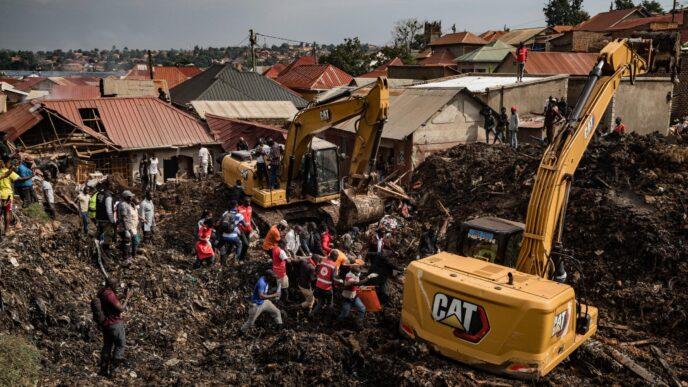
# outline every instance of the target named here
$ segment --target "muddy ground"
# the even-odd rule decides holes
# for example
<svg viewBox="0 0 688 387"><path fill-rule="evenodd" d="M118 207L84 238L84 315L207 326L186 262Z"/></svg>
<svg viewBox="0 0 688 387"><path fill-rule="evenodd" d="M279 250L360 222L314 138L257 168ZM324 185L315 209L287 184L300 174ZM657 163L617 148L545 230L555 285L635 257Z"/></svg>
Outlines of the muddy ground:
<svg viewBox="0 0 688 387"><path fill-rule="evenodd" d="M43 354L41 385L240 384L317 384L446 385L522 383L478 371L430 353L426 346L402 340L397 332L402 284L394 283L391 302L382 313L371 314L363 331L352 330L350 324L337 323L331 315L310 320L292 305L287 305L285 327L277 332L267 316L261 318L253 334L244 337L237 332L247 315L249 295L260 271L267 267L267 259L254 247L247 262L192 271L192 230L203 208L212 208L217 215L223 210L225 191L218 179L199 186L195 181L166 186L157 196L158 227L152 244L143 246L133 266L122 269L114 259L105 259L106 268L135 292L129 303L127 365L110 380L96 375L101 337L91 320L89 303L103 280L93 256L92 239L80 236L77 217L63 208L56 222L41 223L22 217L22 229L0 244L0 288L1 294L0 331L27 337ZM687 149L666 145L661 138L630 136L622 141L592 145L575 177L564 240L582 264L574 284L601 312L598 340L621 351L665 381L671 380L648 346L659 346L681 380L688 380L686 277L688 270L686 202L688 172ZM517 152L505 147L474 144L457 147L428 159L411 179L409 191L420 202L416 218L434 220L443 217L434 203L439 198L452 214L450 232L462 221L474 216L493 215L523 221L541 148L528 145ZM537 384L601 384L640 385L644 382L632 372L580 350ZM415 257L414 246L407 246L419 224L407 224L399 238L400 266Z"/></svg>

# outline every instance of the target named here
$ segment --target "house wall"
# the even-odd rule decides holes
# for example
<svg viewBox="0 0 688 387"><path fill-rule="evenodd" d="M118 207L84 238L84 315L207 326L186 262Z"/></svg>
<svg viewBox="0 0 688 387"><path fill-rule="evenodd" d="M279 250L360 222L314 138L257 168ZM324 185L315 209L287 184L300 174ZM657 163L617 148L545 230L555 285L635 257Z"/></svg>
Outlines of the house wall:
<svg viewBox="0 0 688 387"><path fill-rule="evenodd" d="M613 122L616 117L621 117L628 131L632 131L641 134L648 134L656 131L666 135L670 121L672 105L671 99L666 98L672 93L673 85L669 78L637 78L634 86L627 78L623 80L616 94L601 121L601 125L608 127L613 127ZM585 77L577 77L569 79L568 103L574 105L578 98L586 80Z"/></svg>
<svg viewBox="0 0 688 387"><path fill-rule="evenodd" d="M448 149L456 145L471 142L485 141L484 122L483 118L480 114L481 105L469 96L461 93L449 104L431 118L427 123L412 134L413 148L411 158L411 166L415 168L430 154Z"/></svg>
<svg viewBox="0 0 688 387"><path fill-rule="evenodd" d="M165 160L172 160L177 156L177 164L180 174L187 171L186 178L193 178L198 172L199 164L198 151L201 147L196 146L191 147L172 149L160 149L133 151L127 152L129 159L129 177L131 181L136 181L139 177L139 167L144 155L153 155L159 159L158 169L157 182L161 184L164 183L165 172ZM220 171L220 163L217 159L223 155L222 149L218 146L205 146L209 149L215 172ZM166 171L170 173L173 171Z"/></svg>
<svg viewBox="0 0 688 387"><path fill-rule="evenodd" d="M560 78L544 81L537 81L527 82L496 89L489 89L484 93L473 93L479 98L490 106L494 110L499 112L503 105L508 110L513 106L517 106L520 114L535 113L542 113L547 98L551 96L559 98L567 95L568 81L567 77L558 77Z"/></svg>

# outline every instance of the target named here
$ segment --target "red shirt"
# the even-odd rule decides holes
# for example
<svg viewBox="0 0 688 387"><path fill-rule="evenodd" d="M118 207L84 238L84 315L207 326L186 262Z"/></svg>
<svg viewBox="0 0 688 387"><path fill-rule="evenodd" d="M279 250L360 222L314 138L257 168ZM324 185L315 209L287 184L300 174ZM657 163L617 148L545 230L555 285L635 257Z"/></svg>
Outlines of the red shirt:
<svg viewBox="0 0 688 387"><path fill-rule="evenodd" d="M272 250L272 268L275 275L279 279L280 279L287 275L286 268L286 260L282 259L286 254L279 246L274 246Z"/></svg>
<svg viewBox="0 0 688 387"><path fill-rule="evenodd" d="M250 206L238 206L237 209L238 213L242 215L244 218L244 224L240 224L239 227L243 232L250 233L252 230L251 220L252 214L252 207Z"/></svg>
<svg viewBox="0 0 688 387"><path fill-rule="evenodd" d="M525 62L527 58L527 52L528 52L527 48L523 47L521 48L517 48L516 53L516 60L521 63Z"/></svg>
<svg viewBox="0 0 688 387"><path fill-rule="evenodd" d="M321 234L321 243L323 251L326 255L328 255L332 249L331 244L331 237L328 231L326 231Z"/></svg>
<svg viewBox="0 0 688 387"><path fill-rule="evenodd" d="M614 128L614 132L618 134L625 134L625 125L622 123L621 123Z"/></svg>
<svg viewBox="0 0 688 387"><path fill-rule="evenodd" d="M119 323L123 321L121 314L115 307L115 304L120 303L115 293L110 288L106 288L100 291L99 297L101 302L101 306L106 317L106 318L102 326L107 327Z"/></svg>

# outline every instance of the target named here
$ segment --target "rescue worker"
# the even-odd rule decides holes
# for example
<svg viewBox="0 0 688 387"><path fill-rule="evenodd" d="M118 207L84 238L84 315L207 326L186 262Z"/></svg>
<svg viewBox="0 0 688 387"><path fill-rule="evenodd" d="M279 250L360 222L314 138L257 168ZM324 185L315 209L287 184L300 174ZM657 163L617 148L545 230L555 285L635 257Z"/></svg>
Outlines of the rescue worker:
<svg viewBox="0 0 688 387"><path fill-rule="evenodd" d="M104 376L110 376L115 369L123 363L126 342L125 323L122 315L126 306L126 298L124 304L120 303L116 293L117 287L117 281L111 277L106 280L105 286L98 292L98 296L105 319L102 325L103 339L103 346L101 351L100 374Z"/></svg>
<svg viewBox="0 0 688 387"><path fill-rule="evenodd" d="M278 327L283 325L281 312L274 304L272 300L280 298L281 294L281 289L272 270L267 270L264 275L259 278L254 288L251 299L251 304L247 321L240 328L241 332L245 334L252 327L259 316L264 312L271 314ZM276 286L276 292L269 293L271 286Z"/></svg>
<svg viewBox="0 0 688 387"><path fill-rule="evenodd" d="M332 243L332 237L330 233L329 228L325 223L322 223L320 227L320 244L322 248L323 255L329 255L332 250L331 241Z"/></svg>
<svg viewBox="0 0 688 387"><path fill-rule="evenodd" d="M37 201L36 195L34 189L34 184L33 179L35 175L33 169L34 164L32 156L26 155L21 155L21 161L16 169L16 173L21 177L14 184L15 191L18 193L22 201L22 206L25 207Z"/></svg>
<svg viewBox="0 0 688 387"><path fill-rule="evenodd" d="M271 226L268 232L265 236L263 243L263 249L267 254L271 256L272 250L278 241L282 239L282 234L288 227L288 222L283 219L276 225Z"/></svg>
<svg viewBox="0 0 688 387"><path fill-rule="evenodd" d="M90 193L90 187L86 185L82 189L77 196L76 201L79 207L80 217L82 224L83 231L84 235L88 235L89 217L91 196Z"/></svg>
<svg viewBox="0 0 688 387"><path fill-rule="evenodd" d="M550 97L550 99L544 113L544 125L546 130L546 134L547 144L551 144L553 142L555 134L554 130L554 126L565 118L563 116L560 112L555 98Z"/></svg>
<svg viewBox="0 0 688 387"><path fill-rule="evenodd" d="M316 268L316 281L315 288L313 293L316 300L315 308L312 310L312 314L316 314L326 305L331 307L333 303L333 286L334 282L342 282L338 278L338 273L335 261L339 255L336 251L332 251L326 258L322 260Z"/></svg>
<svg viewBox="0 0 688 387"><path fill-rule="evenodd" d="M298 264L297 285L299 290L304 298L304 300L300 305L300 307L310 312L315 302L313 291L313 287L316 280L316 269L317 267L323 259L323 257L319 255L313 255L299 261Z"/></svg>
<svg viewBox="0 0 688 387"><path fill-rule="evenodd" d="M484 126L486 137L486 143L489 144L490 133L494 131L495 125L496 125L492 110L489 106L484 106L480 112L484 119ZM495 142L496 140L496 133L495 135Z"/></svg>
<svg viewBox="0 0 688 387"><path fill-rule="evenodd" d="M238 142L236 146L238 151L247 151L249 150L249 146L248 144L243 137L240 137Z"/></svg>
<svg viewBox="0 0 688 387"><path fill-rule="evenodd" d="M267 159L270 152L270 147L266 145L263 138L259 138L258 144L257 145L253 152L256 158L256 178L258 179L260 187L263 188L269 183L268 171L267 166Z"/></svg>
<svg viewBox="0 0 688 387"><path fill-rule="evenodd" d="M214 223L212 218L205 218L199 228L197 237L198 239L195 245L196 255L196 260L193 266L193 270L199 268L202 264L206 263L210 266L214 265L215 252L211 242L212 232Z"/></svg>
<svg viewBox="0 0 688 387"><path fill-rule="evenodd" d="M617 117L615 120L615 126L613 130L613 132L617 134L618 135L624 135L626 131L626 127L625 126L622 122L622 118L621 117Z"/></svg>
<svg viewBox="0 0 688 387"><path fill-rule="evenodd" d="M343 301L338 319L338 320L342 321L348 318L351 312L352 307L355 307L358 311L358 325L362 324L365 318L366 308L362 301L358 296L359 286L366 284L368 281L377 277L377 273L372 273L362 279L360 277L361 266L355 265L350 267L349 271L344 278L344 290L342 291Z"/></svg>
<svg viewBox="0 0 688 387"><path fill-rule="evenodd" d="M240 237L243 247L241 253L238 258L240 260L244 260L248 251L250 244L249 238L253 230L252 223L252 208L249 197L244 197L241 201L241 205L237 206L237 210L239 214L243 217L243 222L239 224Z"/></svg>
<svg viewBox="0 0 688 387"><path fill-rule="evenodd" d="M201 146L198 153L199 161L199 174L200 179L205 179L208 174L208 167L210 156L209 150L205 146Z"/></svg>
<svg viewBox="0 0 688 387"><path fill-rule="evenodd" d="M221 249L220 257L222 265L226 265L226 258L234 249L237 260L242 256L242 252L244 248L248 249L248 245L244 247L240 235L239 226L244 223L243 216L237 211L237 202L233 200L230 203L230 208L222 214L220 222L220 231L222 232L222 236L219 248ZM229 246L225 249L223 249L224 246Z"/></svg>
<svg viewBox="0 0 688 387"><path fill-rule="evenodd" d="M503 144L507 142L505 138L507 129L508 129L509 118L505 107L501 107L500 112L497 118L496 134L493 143L494 145L498 140Z"/></svg>
<svg viewBox="0 0 688 387"><path fill-rule="evenodd" d="M96 208L98 192L96 189L91 195L89 200L88 209L88 216L91 221L92 222L96 225L97 225L96 216Z"/></svg>
<svg viewBox="0 0 688 387"><path fill-rule="evenodd" d="M16 163L8 159L7 161L0 160L0 213L4 220L4 227L2 233L0 233L0 239L7 234L12 216L13 199L14 195L13 188L13 183L21 178L15 172Z"/></svg>
<svg viewBox="0 0 688 387"><path fill-rule="evenodd" d="M97 233L103 249L108 250L113 242L115 218L114 219L113 195L111 191L111 184L109 180L106 180L101 183L101 187L96 197L96 212L95 216L97 227Z"/></svg>
<svg viewBox="0 0 688 387"><path fill-rule="evenodd" d="M139 221L138 212L134 206L134 194L127 190L122 193L122 199L117 206L117 224L116 226L118 234L121 238L120 245L123 263L126 266L131 264L137 252L139 241L138 228L139 230Z"/></svg>
<svg viewBox="0 0 688 387"><path fill-rule="evenodd" d="M509 119L509 136L510 144L514 149L518 149L518 132L520 121L517 111L517 107L514 105L511 109L511 115Z"/></svg>
<svg viewBox="0 0 688 387"><path fill-rule="evenodd" d="M289 298L289 277L287 271L287 264L293 260L286 251L286 241L282 239L277 242L277 244L272 248L271 254L272 270L279 285L283 292L283 297L285 300Z"/></svg>
<svg viewBox="0 0 688 387"><path fill-rule="evenodd" d="M282 155L282 149L279 143L271 139L270 139L268 143L270 150L269 156L270 168L270 188L275 189L279 189L279 181L281 169Z"/></svg>
<svg viewBox="0 0 688 387"><path fill-rule="evenodd" d="M146 191L144 195L144 199L139 205L138 212L139 210L139 216L142 224L143 232L143 242L147 244L151 242L152 233L155 226L155 207L153 201L153 195L150 191Z"/></svg>

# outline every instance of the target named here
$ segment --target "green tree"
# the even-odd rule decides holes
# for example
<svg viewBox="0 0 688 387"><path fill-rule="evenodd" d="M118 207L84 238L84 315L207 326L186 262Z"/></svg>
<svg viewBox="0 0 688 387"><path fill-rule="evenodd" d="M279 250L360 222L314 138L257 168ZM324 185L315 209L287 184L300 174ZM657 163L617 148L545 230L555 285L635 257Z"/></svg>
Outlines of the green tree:
<svg viewBox="0 0 688 387"><path fill-rule="evenodd" d="M404 47L396 46L385 46L379 51L378 56L378 64L382 64L386 63L396 57L398 57L406 64L415 64L415 57L411 53L411 52Z"/></svg>
<svg viewBox="0 0 688 387"><path fill-rule="evenodd" d="M575 25L589 19L589 15L582 7L583 0L548 0L543 10L548 26L561 25Z"/></svg>
<svg viewBox="0 0 688 387"><path fill-rule="evenodd" d="M400 20L395 23L392 31L393 45L399 47L404 47L408 50L415 49L419 49L419 42L418 35L422 35L423 26L421 22L414 18Z"/></svg>
<svg viewBox="0 0 688 387"><path fill-rule="evenodd" d="M644 9L653 14L664 14L665 12L662 6L658 1L654 0L643 0L639 5L643 7Z"/></svg>
<svg viewBox="0 0 688 387"><path fill-rule="evenodd" d="M320 58L320 62L331 64L353 76L357 76L370 71L370 66L371 58L367 53L357 36L353 38L345 38L343 43L335 46L328 55L325 55Z"/></svg>
<svg viewBox="0 0 688 387"><path fill-rule="evenodd" d="M616 10L627 9L634 8L636 7L632 0L614 0L614 6Z"/></svg>

